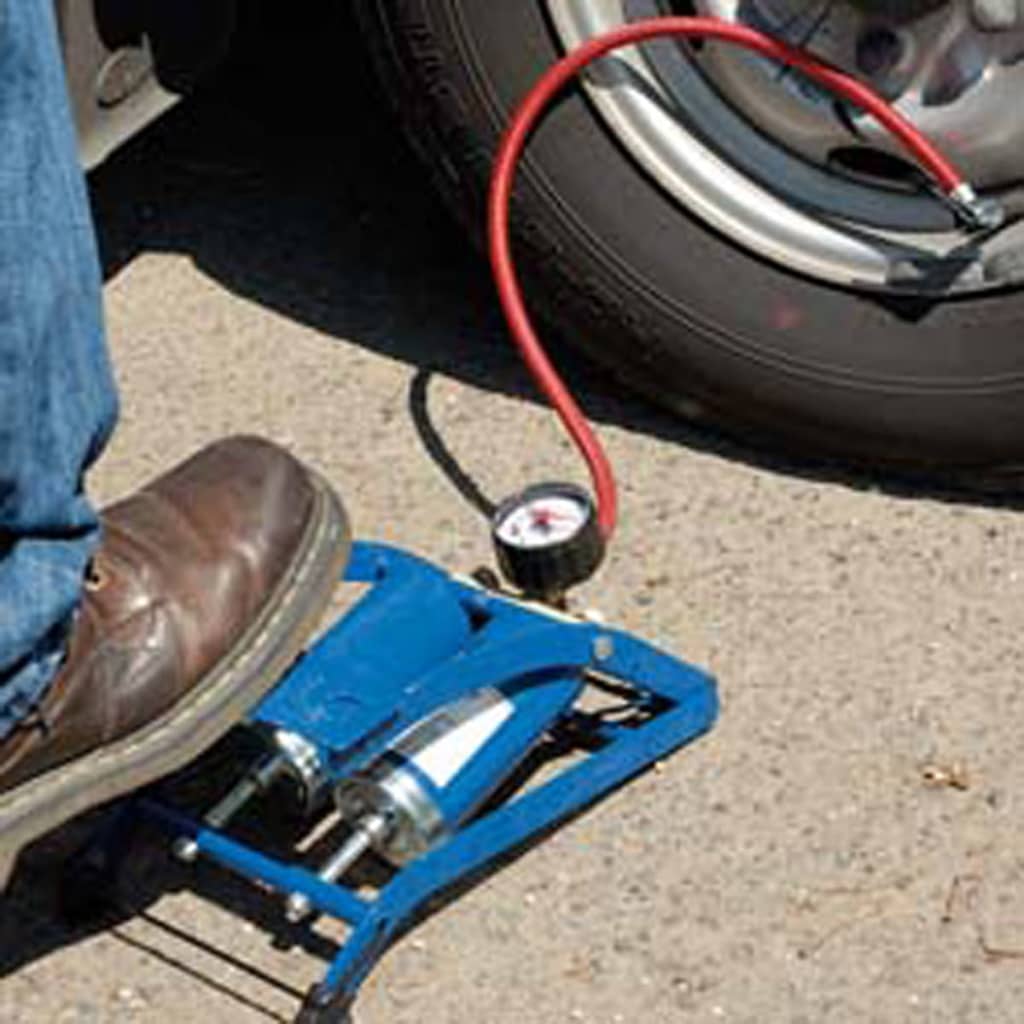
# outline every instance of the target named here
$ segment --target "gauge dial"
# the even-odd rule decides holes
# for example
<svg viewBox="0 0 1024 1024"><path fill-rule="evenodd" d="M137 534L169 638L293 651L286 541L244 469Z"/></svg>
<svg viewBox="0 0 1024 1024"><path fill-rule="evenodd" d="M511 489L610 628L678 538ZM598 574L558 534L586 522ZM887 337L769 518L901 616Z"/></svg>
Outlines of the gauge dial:
<svg viewBox="0 0 1024 1024"><path fill-rule="evenodd" d="M495 526L500 540L517 547L534 549L565 542L570 539L584 527L591 513L589 502L585 504L569 496L559 495L541 496L512 508L508 515Z"/></svg>
<svg viewBox="0 0 1024 1024"><path fill-rule="evenodd" d="M527 594L550 597L563 594L568 588L592 575L603 559L604 541L597 520L596 510L588 492L572 484L548 483L534 486L507 500L499 508L493 521L493 535L500 566L508 579Z"/></svg>

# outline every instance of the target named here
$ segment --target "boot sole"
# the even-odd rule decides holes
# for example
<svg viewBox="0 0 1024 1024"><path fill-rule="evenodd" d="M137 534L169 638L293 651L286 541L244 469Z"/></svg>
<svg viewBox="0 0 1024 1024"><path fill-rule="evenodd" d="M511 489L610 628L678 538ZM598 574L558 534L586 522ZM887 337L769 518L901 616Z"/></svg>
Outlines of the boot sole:
<svg viewBox="0 0 1024 1024"><path fill-rule="evenodd" d="M259 616L235 645L179 703L142 729L46 773L0 796L0 893L5 888L22 848L83 812L145 786L193 761L231 728L277 683L304 647L328 603L350 552L351 536L347 516L339 500L327 483L313 473L309 474L316 494L314 513L296 557Z"/></svg>

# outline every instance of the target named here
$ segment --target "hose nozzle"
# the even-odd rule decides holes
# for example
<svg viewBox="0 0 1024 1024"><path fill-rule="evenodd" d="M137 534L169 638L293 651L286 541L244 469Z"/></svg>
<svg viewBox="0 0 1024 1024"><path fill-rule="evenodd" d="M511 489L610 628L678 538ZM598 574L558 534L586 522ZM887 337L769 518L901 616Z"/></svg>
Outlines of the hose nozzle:
<svg viewBox="0 0 1024 1024"><path fill-rule="evenodd" d="M971 184L967 182L962 182L953 189L945 194L945 199L963 225L970 231L989 231L998 229L1004 224L1006 217L1005 209L999 201L992 198L979 196Z"/></svg>

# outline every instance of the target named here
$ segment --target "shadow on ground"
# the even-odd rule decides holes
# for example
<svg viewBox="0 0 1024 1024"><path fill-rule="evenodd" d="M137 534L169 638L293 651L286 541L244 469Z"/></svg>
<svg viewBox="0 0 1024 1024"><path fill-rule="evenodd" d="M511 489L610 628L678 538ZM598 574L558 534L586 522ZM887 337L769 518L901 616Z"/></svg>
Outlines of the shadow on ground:
<svg viewBox="0 0 1024 1024"><path fill-rule="evenodd" d="M253 980L299 1005L306 994L217 940L208 941L195 929L183 926L155 904L166 895L187 889L201 900L227 910L238 922L251 924L275 950L300 949L326 966L339 947L314 929L292 925L284 918L280 898L259 891L243 879L204 862L185 866L169 854L170 839L152 826L139 825L113 845L124 859L113 881L90 869L92 857L82 857L119 817L118 805L88 813L35 843L24 855L0 906L0 979L61 948L79 943L100 932L114 941L161 962L261 1018L285 1021L291 1020L254 1000L249 991ZM198 814L220 794L227 779L240 776L257 752L246 733L231 733L203 758L175 778L172 792L174 801ZM309 826L279 794L272 794L238 822L238 833L273 855L290 859L295 841ZM326 849L314 844L308 855L314 862L325 855Z"/></svg>
<svg viewBox="0 0 1024 1024"><path fill-rule="evenodd" d="M290 1018L257 1001L251 994L251 981L284 996L298 1007L306 993L253 961L251 944L242 956L216 937L211 941L194 928L175 921L164 908L155 906L162 897L185 890L255 929L275 951L298 949L327 967L340 947L313 926L291 924L283 914L283 899L203 859L190 866L171 856L171 837L121 810L127 803L93 811L40 840L27 851L0 906L0 980L36 960L102 932L111 940L156 960L260 1018L287 1023ZM345 830L316 828L300 809L288 786L264 795L232 823L230 833L283 863L321 864L335 849ZM197 817L243 774L262 750L244 730L235 730L199 760L159 787L160 797ZM586 809L578 807L568 818L513 847L426 902L412 918L401 923L396 939L535 847ZM584 733L566 733L538 745L490 799L483 812L512 798L554 761L595 747ZM379 890L394 877L393 870L375 857L366 857L346 877L347 884ZM111 878L90 867L96 863L90 851L115 849L118 861ZM313 831L314 842L302 842Z"/></svg>

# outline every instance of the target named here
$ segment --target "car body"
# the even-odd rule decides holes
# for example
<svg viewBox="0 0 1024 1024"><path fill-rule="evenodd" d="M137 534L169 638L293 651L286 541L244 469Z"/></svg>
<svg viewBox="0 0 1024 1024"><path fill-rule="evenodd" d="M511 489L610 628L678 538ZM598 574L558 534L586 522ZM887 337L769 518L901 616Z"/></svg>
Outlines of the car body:
<svg viewBox="0 0 1024 1024"><path fill-rule="evenodd" d="M55 0L70 93L79 134L81 157L86 168L95 167L122 143L170 107L185 91L224 57L238 21L238 0L174 0L174 4L140 3L135 0Z"/></svg>

